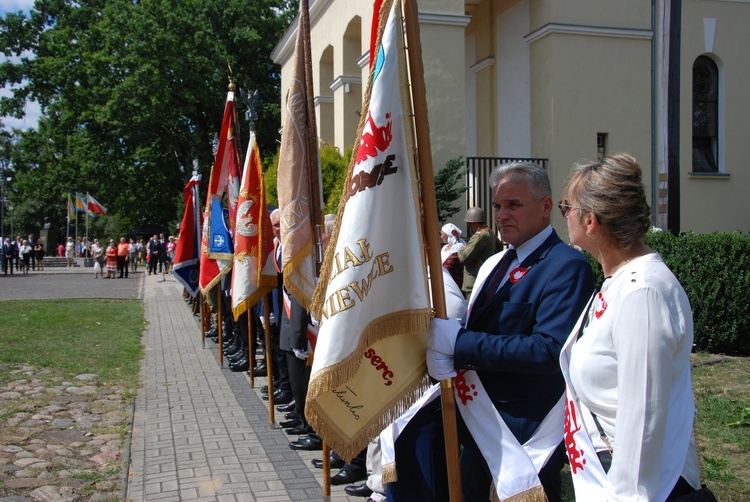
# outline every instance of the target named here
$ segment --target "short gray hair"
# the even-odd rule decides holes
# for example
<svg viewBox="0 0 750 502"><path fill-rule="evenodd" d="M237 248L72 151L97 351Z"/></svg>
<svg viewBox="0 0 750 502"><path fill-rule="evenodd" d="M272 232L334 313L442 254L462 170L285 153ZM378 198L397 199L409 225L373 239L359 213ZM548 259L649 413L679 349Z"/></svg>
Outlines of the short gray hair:
<svg viewBox="0 0 750 502"><path fill-rule="evenodd" d="M490 174L489 181L492 192L494 192L500 181L506 178L510 178L516 181L525 181L535 194L538 200L546 196L551 196L551 187L548 175L544 169L539 165L533 162L509 162L495 167Z"/></svg>

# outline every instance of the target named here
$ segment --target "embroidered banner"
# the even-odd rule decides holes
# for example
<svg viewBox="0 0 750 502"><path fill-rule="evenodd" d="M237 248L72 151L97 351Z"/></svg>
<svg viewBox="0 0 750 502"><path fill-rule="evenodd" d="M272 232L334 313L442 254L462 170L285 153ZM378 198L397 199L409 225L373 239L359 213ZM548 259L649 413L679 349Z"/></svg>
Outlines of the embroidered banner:
<svg viewBox="0 0 750 502"><path fill-rule="evenodd" d="M307 400L306 415L316 431L345 459L350 459L362 450L382 429L407 410L429 383L425 369L426 333L429 326L430 308L416 173L413 163L413 137L403 55L400 1L383 4L377 61L371 70L356 149L351 160L345 188L313 301L313 313L321 321ZM399 229L398 236L394 238L393 228L396 221Z"/></svg>

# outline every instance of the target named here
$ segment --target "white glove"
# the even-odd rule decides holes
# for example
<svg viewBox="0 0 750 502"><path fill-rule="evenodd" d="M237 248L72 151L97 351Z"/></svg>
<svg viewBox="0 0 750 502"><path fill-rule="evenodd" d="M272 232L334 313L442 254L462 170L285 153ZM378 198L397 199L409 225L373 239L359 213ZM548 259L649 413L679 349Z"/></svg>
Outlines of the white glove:
<svg viewBox="0 0 750 502"><path fill-rule="evenodd" d="M295 356L299 359L303 360L307 360L308 356L308 352L305 350L297 349L293 349L293 352Z"/></svg>
<svg viewBox="0 0 750 502"><path fill-rule="evenodd" d="M440 352L429 349L426 353L426 361L429 375L438 380L445 380L456 376L456 372L454 366L454 359L452 355L447 355Z"/></svg>
<svg viewBox="0 0 750 502"><path fill-rule="evenodd" d="M316 317L311 314L310 315L311 322L309 323L314 326L319 326L319 321Z"/></svg>
<svg viewBox="0 0 750 502"><path fill-rule="evenodd" d="M271 312L269 316L269 323L272 325L276 325L276 320L273 312Z"/></svg>
<svg viewBox="0 0 750 502"><path fill-rule="evenodd" d="M431 320L428 338L430 349L446 355L453 355L458 332L462 326L456 319L445 319L435 318Z"/></svg>

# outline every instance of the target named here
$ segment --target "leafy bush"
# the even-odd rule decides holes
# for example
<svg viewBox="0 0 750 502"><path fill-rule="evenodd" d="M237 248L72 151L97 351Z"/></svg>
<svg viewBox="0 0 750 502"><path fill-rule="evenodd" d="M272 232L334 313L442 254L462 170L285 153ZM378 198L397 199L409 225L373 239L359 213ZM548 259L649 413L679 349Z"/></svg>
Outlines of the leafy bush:
<svg viewBox="0 0 750 502"><path fill-rule="evenodd" d="M689 298L693 311L696 349L724 353L750 354L750 305L746 296L750 290L750 235L740 233L682 234L675 236L667 232L651 232L647 240L648 244L660 254L683 286Z"/></svg>
<svg viewBox="0 0 750 502"><path fill-rule="evenodd" d="M352 153L352 148L348 147L343 156L334 146L326 144L319 150L321 162L322 180L322 185L324 201L324 213L336 213L338 208L339 202L342 196L348 171L348 166Z"/></svg>
<svg viewBox="0 0 750 502"><path fill-rule="evenodd" d="M446 163L434 176L435 191L438 209L438 221L442 222L446 221L460 210L460 206L452 206L452 203L468 190L468 186L462 184L457 186L458 181L462 179L466 171L466 166L462 156L448 160Z"/></svg>
<svg viewBox="0 0 750 502"><path fill-rule="evenodd" d="M694 350L711 352L750 355L750 304L746 296L750 290L750 235L739 233L720 233L700 234L684 233L676 236L668 232L657 231L647 234L646 243L661 255L667 265L675 275L685 290L692 306L694 325ZM587 253L598 281L602 274L600 265Z"/></svg>
<svg viewBox="0 0 750 502"><path fill-rule="evenodd" d="M353 150L349 146L343 156L333 145L324 144L319 150L321 166L324 207L324 213L336 213L347 175L348 163ZM266 188L266 195L267 203L278 206L278 192L277 188L278 176L279 151L265 161L264 181Z"/></svg>
<svg viewBox="0 0 750 502"><path fill-rule="evenodd" d="M277 175L278 177L279 149L277 149L274 155L264 160L264 182L266 190L266 198L267 204L278 206Z"/></svg>

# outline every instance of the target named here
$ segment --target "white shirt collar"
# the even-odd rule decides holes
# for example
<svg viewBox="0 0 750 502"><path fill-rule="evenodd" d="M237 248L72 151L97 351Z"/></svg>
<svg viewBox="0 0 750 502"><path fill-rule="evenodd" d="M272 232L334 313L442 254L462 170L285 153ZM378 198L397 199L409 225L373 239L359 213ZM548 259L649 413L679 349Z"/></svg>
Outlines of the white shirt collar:
<svg viewBox="0 0 750 502"><path fill-rule="evenodd" d="M533 237L528 240L516 249L518 263L521 263L540 246L545 242L548 237L552 234L553 230L550 224L547 227Z"/></svg>

